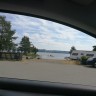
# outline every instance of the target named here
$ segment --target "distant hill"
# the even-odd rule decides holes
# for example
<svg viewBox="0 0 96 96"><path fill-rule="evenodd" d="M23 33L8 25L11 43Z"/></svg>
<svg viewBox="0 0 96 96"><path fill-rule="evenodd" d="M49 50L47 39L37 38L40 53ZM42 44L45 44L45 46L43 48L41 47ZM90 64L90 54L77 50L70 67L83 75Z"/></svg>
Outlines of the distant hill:
<svg viewBox="0 0 96 96"><path fill-rule="evenodd" d="M69 51L65 51L55 50L50 50L42 49L38 49L38 52L42 52L55 53L64 53L69 54Z"/></svg>

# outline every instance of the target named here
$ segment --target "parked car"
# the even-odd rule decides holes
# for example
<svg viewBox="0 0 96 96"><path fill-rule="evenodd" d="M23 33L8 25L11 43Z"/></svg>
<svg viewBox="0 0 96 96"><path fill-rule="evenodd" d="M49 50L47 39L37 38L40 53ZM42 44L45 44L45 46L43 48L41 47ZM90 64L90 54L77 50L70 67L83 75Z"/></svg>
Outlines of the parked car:
<svg viewBox="0 0 96 96"><path fill-rule="evenodd" d="M87 59L86 64L89 65L93 65L91 66L96 67L96 57L91 57Z"/></svg>

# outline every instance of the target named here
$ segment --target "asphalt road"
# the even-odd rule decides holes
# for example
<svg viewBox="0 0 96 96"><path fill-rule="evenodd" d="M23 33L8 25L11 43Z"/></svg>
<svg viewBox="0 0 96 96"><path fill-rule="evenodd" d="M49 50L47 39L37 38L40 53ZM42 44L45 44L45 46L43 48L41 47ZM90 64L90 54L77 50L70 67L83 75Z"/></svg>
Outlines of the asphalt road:
<svg viewBox="0 0 96 96"><path fill-rule="evenodd" d="M41 62L24 61L24 62L17 61L13 62L9 61L0 61L0 77L7 77L12 78L27 79L34 80L47 81L56 82L67 83L78 84L89 85L96 86L96 68L93 68L85 66L72 64L59 64L55 63Z"/></svg>

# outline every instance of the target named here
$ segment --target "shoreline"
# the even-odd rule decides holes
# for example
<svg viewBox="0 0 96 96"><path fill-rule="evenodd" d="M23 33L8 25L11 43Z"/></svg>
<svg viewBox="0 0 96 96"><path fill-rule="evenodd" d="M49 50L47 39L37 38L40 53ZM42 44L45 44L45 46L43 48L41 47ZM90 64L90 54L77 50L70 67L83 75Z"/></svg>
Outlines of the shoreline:
<svg viewBox="0 0 96 96"><path fill-rule="evenodd" d="M75 64L79 65L81 63L79 61L75 60L69 60L63 59L65 60L52 59L38 59L34 58L36 59L24 59L20 62L26 61L27 62L31 62L42 63L46 63L59 64Z"/></svg>
<svg viewBox="0 0 96 96"><path fill-rule="evenodd" d="M56 59L36 59L38 58L30 59L22 58L22 60L18 61L14 60L16 61L10 60L0 60L0 61L5 62L3 61L10 62L16 62L14 63L19 62L17 63L21 62L21 64L25 64L24 63L26 64L32 63L36 63L40 64L38 63L47 64L45 63L49 64L47 63L52 64L70 64L79 65L80 63L80 61L67 59L62 60Z"/></svg>

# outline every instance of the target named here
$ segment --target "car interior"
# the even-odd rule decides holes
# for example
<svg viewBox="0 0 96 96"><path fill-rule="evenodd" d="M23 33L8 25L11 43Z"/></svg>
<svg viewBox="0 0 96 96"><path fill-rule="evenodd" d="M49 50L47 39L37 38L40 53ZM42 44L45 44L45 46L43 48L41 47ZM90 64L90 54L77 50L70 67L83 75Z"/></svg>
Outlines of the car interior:
<svg viewBox="0 0 96 96"><path fill-rule="evenodd" d="M96 1L94 0L29 0L25 1L15 0L0 0L0 12L4 12L23 15L36 17L49 20L66 25L73 28L77 29L91 36L96 37ZM12 78L0 77L0 96L96 96L96 86L93 86L67 83L60 83L35 80L29 80Z"/></svg>

